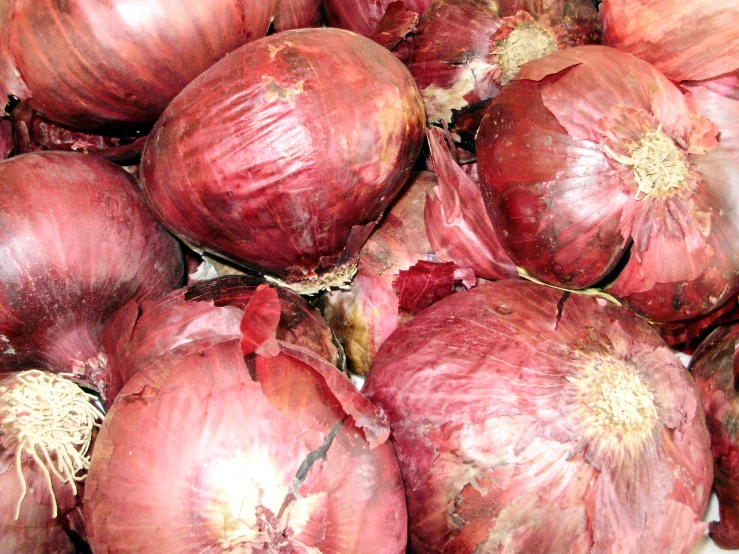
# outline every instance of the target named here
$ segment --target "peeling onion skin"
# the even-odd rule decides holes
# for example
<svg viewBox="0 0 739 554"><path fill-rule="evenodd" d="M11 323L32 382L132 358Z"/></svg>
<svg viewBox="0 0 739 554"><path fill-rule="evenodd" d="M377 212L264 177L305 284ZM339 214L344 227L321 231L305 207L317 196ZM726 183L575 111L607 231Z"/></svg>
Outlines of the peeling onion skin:
<svg viewBox="0 0 739 554"><path fill-rule="evenodd" d="M739 179L739 163L715 140L721 129L698 114L680 90L649 65L632 56L604 46L583 46L562 50L526 64L504 92L494 100L485 115L477 140L479 178L489 213L511 258L533 276L547 283L574 289L594 286L609 278L607 291L636 312L660 323L698 318L716 309L739 291L739 198L735 192ZM649 132L661 133L681 159L687 175L673 194L638 196L635 174L631 167L613 158L606 148L626 150ZM610 274L623 259L617 275Z"/></svg>
<svg viewBox="0 0 739 554"><path fill-rule="evenodd" d="M721 547L727 549L739 549L739 443L737 439L737 423L739 416L737 408L737 374L739 370L739 360L736 353L739 342L739 325L734 324L721 327L713 331L700 345L691 359L690 369L700 392L711 437L712 450L715 467L714 489L718 498L720 521L710 523L709 530L712 539Z"/></svg>
<svg viewBox="0 0 739 554"><path fill-rule="evenodd" d="M167 105L189 82L229 52L266 34L274 11L275 0L218 0L205 3L198 0L115 0L109 3L90 0L10 0L14 8L7 27L9 55L30 95L30 106L54 121L87 132L116 132L149 128ZM12 88L9 92L23 98L23 92Z"/></svg>
<svg viewBox="0 0 739 554"><path fill-rule="evenodd" d="M386 13L390 4L396 0L323 0L329 25L349 30L367 37L373 35L378 24ZM420 17L424 14L432 0L401 0L406 10L416 12Z"/></svg>
<svg viewBox="0 0 739 554"><path fill-rule="evenodd" d="M363 408L348 408L316 369L317 357L298 359L285 349L275 356L250 358L248 369L238 342L230 340L181 357L173 356L130 380L116 399L98 436L85 491L84 508L88 535L93 552L141 553L215 553L227 551L218 541L227 539L245 552L367 553L400 554L405 550L407 521L403 485L391 443L385 438L371 448L357 417ZM273 519L285 499L290 483L308 454L322 445L330 430L350 412L354 416L346 419L328 449L325 461L317 460L300 487L285 529ZM334 368L323 362L325 371L352 384ZM370 406L354 388L353 396ZM263 534L257 538L257 518ZM238 543L238 531L245 539Z"/></svg>
<svg viewBox="0 0 739 554"><path fill-rule="evenodd" d="M739 3L734 1L718 2L711 0L603 0L599 8L604 30L604 43L634 55L651 63L668 77L676 81L709 79L739 69L739 62L735 53L739 47L739 30L735 22L739 19Z"/></svg>
<svg viewBox="0 0 739 554"><path fill-rule="evenodd" d="M705 532L704 514L713 476L708 432L695 385L683 366L646 322L608 303L573 293L563 300L561 291L517 279L484 283L436 303L394 332L379 350L362 392L387 413L408 496L410 552L568 554L669 552L687 554ZM617 379L598 379L611 366ZM602 396L589 393L600 389Z"/></svg>
<svg viewBox="0 0 739 554"><path fill-rule="evenodd" d="M213 344L241 337L240 325L243 311L260 283L256 280L238 276L226 276L179 289L158 300L148 300L138 304L132 301L119 311L103 326L100 341L108 357L108 363L104 372L94 381L104 398L106 407L110 406L124 384L135 374L146 369L155 360L185 344L206 341ZM316 353L336 367L344 365L343 356L334 342L334 335L319 312L296 293L283 288L276 289L281 311L276 339L301 346Z"/></svg>
<svg viewBox="0 0 739 554"><path fill-rule="evenodd" d="M406 182L422 148L425 117L419 91L405 67L392 54L370 40L345 30L323 28L285 31L254 42L234 52L196 79L170 104L150 134L142 156L142 182L148 198L159 218L183 240L245 267L293 283L309 280L353 261L388 204Z"/></svg>
<svg viewBox="0 0 739 554"><path fill-rule="evenodd" d="M0 337L2 352L0 369L44 368L52 371L83 373L85 369L103 362L97 337L103 322L131 299L156 298L179 286L184 276L182 253L175 239L154 219L135 180L124 170L107 161L79 153L46 152L16 156L0 163L0 278Z"/></svg>

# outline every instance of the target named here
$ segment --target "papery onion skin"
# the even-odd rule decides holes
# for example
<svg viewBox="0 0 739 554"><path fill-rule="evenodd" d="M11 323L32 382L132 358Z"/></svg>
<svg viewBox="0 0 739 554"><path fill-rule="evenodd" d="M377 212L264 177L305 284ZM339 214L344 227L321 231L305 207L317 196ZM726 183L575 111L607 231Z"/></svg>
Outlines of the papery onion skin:
<svg viewBox="0 0 739 554"><path fill-rule="evenodd" d="M676 81L709 79L738 69L739 62L735 53L739 47L739 30L735 22L739 19L739 5L735 2L715 2L711 0L603 0L599 8L604 32L603 43L630 53L651 63L668 77Z"/></svg>
<svg viewBox="0 0 739 554"><path fill-rule="evenodd" d="M83 373L87 367L105 363L96 338L102 323L129 300L159 297L177 287L183 279L182 254L176 241L153 217L136 182L126 171L105 160L79 153L47 152L17 156L0 163L0 286L0 369L36 367L59 372Z"/></svg>
<svg viewBox="0 0 739 554"><path fill-rule="evenodd" d="M62 2L54 0L12 0L13 12L3 33L8 35L9 56L30 92L29 102L33 108L54 121L87 132L118 132L150 127L166 106L189 82L222 57L240 46L266 34L274 10L275 0L218 0L214 2L163 0L116 0L110 3L91 0L73 0ZM27 95L10 84L10 92L22 98Z"/></svg>
<svg viewBox="0 0 739 554"><path fill-rule="evenodd" d="M392 54L370 40L347 31L323 28L288 31L270 36L242 47L201 75L170 104L150 134L142 158L142 182L155 213L174 232L185 241L255 271L267 273L291 285L313 279L320 282L321 275L356 263L355 257L388 204L406 181L422 147L424 118L421 96L406 68Z"/></svg>
<svg viewBox="0 0 739 554"><path fill-rule="evenodd" d="M110 406L124 384L137 372L145 370L157 359L186 344L206 341L213 344L242 337L240 328L243 311L261 282L253 278L238 276L225 276L174 291L160 299L144 301L138 304L133 301L120 310L102 327L100 341L108 357L106 368L94 381L103 396L106 406ZM276 338L309 349L340 369L344 364L343 353L337 347L334 336L318 310L306 302L302 297L284 288L278 288L277 294L281 312Z"/></svg>
<svg viewBox="0 0 739 554"><path fill-rule="evenodd" d="M318 27L322 24L321 4L321 0L276 0L273 25L276 32L309 27Z"/></svg>
<svg viewBox="0 0 739 554"><path fill-rule="evenodd" d="M282 348L276 356L257 356L246 366L238 341L226 341L182 357L170 357L148 372L137 374L124 388L109 412L96 443L83 505L92 551L168 553L224 552L229 545L249 551L272 552L286 551L401 554L406 544L406 511L402 482L388 434L372 439L362 412L375 421L371 405L354 389L337 395L327 376L343 379L348 387L353 387L337 370L314 356ZM302 462L318 449L343 419L323 461L317 456L303 483L295 479ZM291 485L297 481L296 502L291 503L281 524L275 516L287 502Z"/></svg>
<svg viewBox="0 0 739 554"><path fill-rule="evenodd" d="M349 30L368 37L374 34L377 25L387 11L390 4L398 2L392 0L323 0L329 25ZM401 0L406 10L413 11L422 16L425 12L432 0Z"/></svg>
<svg viewBox="0 0 739 554"><path fill-rule="evenodd" d="M739 549L739 444L737 440L737 423L739 416L737 408L737 375L739 371L739 361L737 357L737 349L739 333L739 326L735 323L715 329L700 345L691 359L690 369L700 392L711 437L712 450L715 467L714 489L718 498L720 521L711 523L709 529L711 537L722 549Z"/></svg>
<svg viewBox="0 0 739 554"><path fill-rule="evenodd" d="M607 277L612 280L607 291L641 314L659 322L687 320L707 314L735 295L739 286L739 198L733 192L739 179L739 164L715 141L720 129L694 111L679 89L645 62L614 49L602 46L583 46L563 50L526 64L507 90L495 99L485 115L477 140L480 181L488 209L502 241L514 261L534 277L548 283L569 288L593 287ZM634 145L646 128L660 131L682 158L687 175L675 194L641 198L630 166L615 160L608 151ZM629 250L630 255L616 277L610 273Z"/></svg>
<svg viewBox="0 0 739 554"><path fill-rule="evenodd" d="M689 552L706 530L702 520L713 478L709 439L696 387L686 370L646 322L605 302L516 279L484 283L438 302L396 330L381 347L362 391L387 413L406 487L409 513L410 552L587 553ZM627 412L636 419L619 418ZM600 380L602 373L616 378ZM588 394L597 388L603 396Z"/></svg>

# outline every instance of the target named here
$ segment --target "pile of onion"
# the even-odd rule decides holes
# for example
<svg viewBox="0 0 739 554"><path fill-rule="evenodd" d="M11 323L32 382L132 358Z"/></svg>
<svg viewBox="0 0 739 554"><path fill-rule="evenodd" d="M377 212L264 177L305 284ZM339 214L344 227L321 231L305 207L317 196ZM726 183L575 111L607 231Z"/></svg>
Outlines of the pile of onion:
<svg viewBox="0 0 739 554"><path fill-rule="evenodd" d="M85 537L81 506L83 484L89 465L89 451L103 416L95 397L70 380L55 374L33 370L0 375L0 513L0 552L12 553L75 554Z"/></svg>
<svg viewBox="0 0 739 554"><path fill-rule="evenodd" d="M257 552L321 552L403 554L407 539L407 518L403 486L384 414L360 395L345 375L309 350L280 341L275 333L280 310L274 288L260 287L244 309L243 338L215 343L193 343L155 361L126 384L109 410L95 444L85 491L84 512L87 532L93 552L201 553L207 550Z"/></svg>
<svg viewBox="0 0 739 554"><path fill-rule="evenodd" d="M34 368L91 376L105 365L105 355L101 352L98 337L102 324L117 310L133 299L140 300L159 297L179 286L184 275L181 251L175 239L154 219L135 180L123 169L99 158L78 153L47 152L15 156L0 163L0 316L0 370Z"/></svg>
<svg viewBox="0 0 739 554"><path fill-rule="evenodd" d="M739 549L739 443L737 439L737 423L739 419L739 409L737 409L739 364L737 353L739 342L739 325L735 324L717 328L702 342L692 357L690 367L693 376L700 392L710 433L715 469L714 489L718 498L720 521L711 523L709 529L711 537L720 547L730 549Z"/></svg>
<svg viewBox="0 0 739 554"><path fill-rule="evenodd" d="M716 141L721 129L696 111L690 97L646 62L615 49L603 46L584 46L562 50L528 63L487 109L477 139L478 171L488 210L502 242L514 262L536 279L565 288L601 286L631 309L655 321L669 322L697 318L718 308L739 292L739 194L739 162Z"/></svg>
<svg viewBox="0 0 739 554"><path fill-rule="evenodd" d="M142 183L153 209L168 228L189 244L258 272L308 295L347 282L355 272L357 254L393 197L399 192L416 161L423 143L424 113L420 95L409 72L392 54L367 38L342 30L323 28L280 32L239 48L198 77L167 108L149 136L142 157Z"/></svg>
<svg viewBox="0 0 739 554"><path fill-rule="evenodd" d="M485 552L541 554L564 551L571 554L668 552L687 554L706 531L703 514L708 502L713 476L709 437L695 384L687 371L647 322L605 301L519 280L480 283L474 288L445 298L397 329L381 347L362 391L388 414L406 490L409 514L410 552Z"/></svg>
<svg viewBox="0 0 739 554"><path fill-rule="evenodd" d="M106 2L91 0L76 0L61 2L53 0L8 0L0 10L0 100L11 94L28 101L31 107L53 121L82 131L119 134L149 128L167 105L189 82L223 56L244 44L266 35L275 7L275 0L163 0L114 0Z"/></svg>

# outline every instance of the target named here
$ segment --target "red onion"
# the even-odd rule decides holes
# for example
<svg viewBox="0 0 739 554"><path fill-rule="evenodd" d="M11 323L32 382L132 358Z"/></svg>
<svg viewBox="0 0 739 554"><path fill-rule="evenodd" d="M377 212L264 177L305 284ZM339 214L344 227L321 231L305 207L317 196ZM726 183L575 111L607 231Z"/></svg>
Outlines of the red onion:
<svg viewBox="0 0 739 554"><path fill-rule="evenodd" d="M697 349L691 360L690 368L701 395L711 438L713 457L715 464L714 489L718 498L720 521L711 523L709 529L711 537L722 548L739 549L739 447L736 434L739 412L737 408L737 376L739 369L737 353L739 326L735 324L717 329L706 338Z"/></svg>
<svg viewBox="0 0 739 554"><path fill-rule="evenodd" d="M428 122L432 124L448 124L454 133L455 140L467 149L474 150L474 139L482 115L480 111L518 71L518 67L527 61L540 57L557 49L600 41L598 14L590 0L503 0L496 2L485 0L433 0L421 21L414 42L414 50L408 65L423 94Z"/></svg>
<svg viewBox="0 0 739 554"><path fill-rule="evenodd" d="M604 43L630 53L651 63L669 78L677 81L706 79L716 77L739 69L739 57L735 54L739 46L739 5L735 2L717 2L713 0L603 0L600 10L604 34Z"/></svg>
<svg viewBox="0 0 739 554"><path fill-rule="evenodd" d="M536 279L566 288L586 288L608 280L607 291L632 309L656 321L676 321L699 317L721 306L739 291L739 197L732 192L739 184L739 163L715 141L720 129L696 112L681 91L647 63L614 49L602 46L584 46L562 50L526 64L512 83L490 105L477 138L478 170L487 206L503 244L514 261Z"/></svg>
<svg viewBox="0 0 739 554"><path fill-rule="evenodd" d="M373 35L378 24L392 4L402 3L405 10L414 12L420 16L423 15L432 0L403 0L399 2L392 0L324 0L324 5L328 21L331 26L343 28L365 36Z"/></svg>
<svg viewBox="0 0 739 554"><path fill-rule="evenodd" d="M362 391L388 414L406 490L409 514L410 552L487 552L540 554L558 552L573 554L669 552L687 554L706 531L702 516L708 502L713 477L709 438L695 384L680 362L646 322L606 302L519 280L487 282L438 302L395 331L381 347Z"/></svg>
<svg viewBox="0 0 739 554"><path fill-rule="evenodd" d="M226 341L241 337L240 327L244 309L257 290L258 280L244 276L226 276L177 290L160 299L143 301L139 304L133 301L117 312L104 326L100 334L100 341L109 359L106 368L95 381L108 408L126 382L136 373L145 369L157 359L185 344L206 341L213 343ZM337 348L332 332L318 311L297 294L285 289L277 289L280 312L277 339L311 350L335 366L344 368L343 353Z"/></svg>
<svg viewBox="0 0 739 554"><path fill-rule="evenodd" d="M320 27L322 22L321 6L322 0L277 0L275 8L273 24L275 31L279 32L294 29L310 27Z"/></svg>
<svg viewBox="0 0 739 554"><path fill-rule="evenodd" d="M151 204L162 221L185 241L255 271L270 274L273 279L308 294L346 282L354 273L357 254L384 210L406 180L422 147L424 114L420 96L409 72L394 56L370 40L342 30L322 28L289 31L272 35L240 48L202 74L170 104L150 134L142 158L142 182Z"/></svg>
<svg viewBox="0 0 739 554"><path fill-rule="evenodd" d="M518 276L517 269L502 245L485 207L479 184L456 163L442 133L437 129L428 129L427 133L433 165L438 177L438 183L430 193L425 208L425 223L429 241L440 260L454 263L461 267L470 267L478 277L493 280Z"/></svg>
<svg viewBox="0 0 739 554"><path fill-rule="evenodd" d="M404 2L397 1L389 4L384 15L379 21L369 38L391 51L402 61L406 63L412 52L413 48L414 35L419 19L419 14L411 9L407 9Z"/></svg>
<svg viewBox="0 0 739 554"><path fill-rule="evenodd" d="M348 379L327 362L309 351L275 339L276 291L264 287L246 306L241 347L237 339L164 358L129 381L116 399L103 424L93 453L84 499L85 520L92 549L97 552L197 553L206 551L283 552L403 553L406 545L406 513L403 487L384 414L360 395Z"/></svg>
<svg viewBox="0 0 739 554"><path fill-rule="evenodd" d="M125 170L99 158L77 153L48 152L16 156L0 163L0 258L2 265L0 276L0 369L35 367L79 374L98 368L104 361L97 339L101 324L118 309L132 299L155 298L175 288L183 277L182 255L176 242L152 216L134 179Z"/></svg>
<svg viewBox="0 0 739 554"><path fill-rule="evenodd" d="M57 375L36 370L12 373L0 381L0 513L0 551L7 553L73 554L78 551L74 545L84 539L84 532L81 528L81 489L89 464L89 449L104 414L95 406L95 398L85 392L73 382Z"/></svg>
<svg viewBox="0 0 739 554"><path fill-rule="evenodd" d="M8 52L0 54L0 80L19 74L25 86L19 86L15 79L6 84L7 91L23 99L30 95L30 106L55 122L87 132L121 132L148 128L180 90L203 71L232 50L267 33L276 0L187 0L114 0L106 2L91 0L9 0L13 14L2 27L1 45L7 44Z"/></svg>
<svg viewBox="0 0 739 554"><path fill-rule="evenodd" d="M9 157L14 148L13 133L12 121L8 118L0 117L0 162L8 157Z"/></svg>

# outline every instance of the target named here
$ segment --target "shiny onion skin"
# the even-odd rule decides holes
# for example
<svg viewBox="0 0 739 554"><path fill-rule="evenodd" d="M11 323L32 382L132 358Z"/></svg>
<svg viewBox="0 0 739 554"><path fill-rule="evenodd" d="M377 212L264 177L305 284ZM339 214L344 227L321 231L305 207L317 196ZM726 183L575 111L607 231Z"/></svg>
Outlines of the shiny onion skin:
<svg viewBox="0 0 739 554"><path fill-rule="evenodd" d="M12 80L3 88L22 99L28 97L32 107L55 122L86 132L116 133L149 128L172 99L193 79L223 56L242 45L265 35L273 15L275 0L113 0L105 3L95 0L7 0L12 6L12 15L0 29L0 81L7 77L19 77L24 87ZM7 53L1 52L3 44L7 44Z"/></svg>
<svg viewBox="0 0 739 554"><path fill-rule="evenodd" d="M715 470L714 487L718 500L720 521L710 523L709 530L711 537L720 547L728 549L739 549L739 445L736 434L739 415L737 408L739 361L737 357L737 347L739 343L739 324L735 323L717 328L701 343L691 359L690 369L700 392L710 433Z"/></svg>
<svg viewBox="0 0 739 554"><path fill-rule="evenodd" d="M689 80L700 80L717 77L739 69L739 57L735 54L739 48L739 3L733 0L718 2L711 0L603 0L599 8L604 32L603 42L648 61L669 78L676 81Z"/></svg>
<svg viewBox="0 0 739 554"><path fill-rule="evenodd" d="M34 368L79 374L98 369L104 362L97 339L102 323L131 299L156 298L177 287L184 276L182 254L176 241L154 218L133 178L125 170L99 158L79 153L46 152L16 156L0 163L0 347L0 370Z"/></svg>
<svg viewBox="0 0 739 554"><path fill-rule="evenodd" d="M519 280L486 282L440 301L397 329L380 348L362 392L387 412L406 489L409 514L409 552L565 554L641 554L648 552L687 554L706 531L702 518L708 501L713 476L709 437L695 384L683 366L647 322L603 301Z"/></svg>
<svg viewBox="0 0 739 554"><path fill-rule="evenodd" d="M275 8L273 25L276 32L309 27L320 27L322 22L321 6L322 0L277 0Z"/></svg>
<svg viewBox="0 0 739 554"><path fill-rule="evenodd" d="M386 14L392 4L400 4L401 2L390 0L324 0L324 7L329 25L349 30L368 37L374 34L378 24ZM433 0L401 0L405 11L416 12L420 18Z"/></svg>
<svg viewBox="0 0 739 554"><path fill-rule="evenodd" d="M110 409L96 441L83 503L88 536L93 551L126 553L279 552L402 554L405 550L407 517L403 486L384 414L360 395L348 379L326 361L305 349L275 340L272 316L279 313L274 292L264 288L251 299L247 312L258 302L259 308L244 319L244 338L215 344L162 358L146 371L137 373L125 386Z"/></svg>
<svg viewBox="0 0 739 554"><path fill-rule="evenodd" d="M150 134L142 156L142 183L152 207L164 224L186 242L255 271L268 274L307 294L350 279L357 254L386 207L405 182L422 148L425 117L420 94L406 68L392 54L370 40L344 30L323 28L280 32L240 48L202 74L169 105Z"/></svg>
<svg viewBox="0 0 739 554"><path fill-rule="evenodd" d="M584 46L562 50L526 64L504 92L489 106L477 137L478 171L488 211L512 260L538 280L568 288L587 288L609 281L606 291L637 312L659 323L693 319L717 309L739 291L739 195L739 163L716 141L722 130L697 112L689 97L644 61L606 46Z"/></svg>
<svg viewBox="0 0 739 554"><path fill-rule="evenodd" d="M242 337L240 327L244 309L255 293L261 281L244 276L225 276L179 289L159 299L140 302L131 301L106 322L100 333L100 341L108 358L107 366L95 382L108 408L124 384L136 373L147 368L154 361L180 346L190 343L208 341L213 344ZM276 291L281 310L276 335L278 339L308 349L340 368L345 364L343 354L335 343L335 337L318 310L297 294L282 287Z"/></svg>

